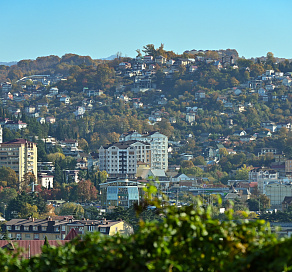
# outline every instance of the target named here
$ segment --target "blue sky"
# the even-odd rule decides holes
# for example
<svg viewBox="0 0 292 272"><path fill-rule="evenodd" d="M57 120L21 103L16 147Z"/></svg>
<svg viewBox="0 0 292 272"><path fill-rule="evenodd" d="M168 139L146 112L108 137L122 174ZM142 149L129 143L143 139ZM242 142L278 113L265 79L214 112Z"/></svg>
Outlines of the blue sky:
<svg viewBox="0 0 292 272"><path fill-rule="evenodd" d="M34 59L39 56L54 55L62 56L66 53L74 53L98 58L107 57L118 52L128 56L135 56L135 50L153 42L157 48L163 42L166 50L172 50L177 53L193 49L237 49L240 56L253 57L265 55L269 51L278 57L292 58L291 12L292 8L292 1L286 0L273 1L251 0L215 0L202 1L190 0L149 0L145 1L119 0L27 0L23 1L15 0L0 0L0 61L17 61L23 59Z"/></svg>

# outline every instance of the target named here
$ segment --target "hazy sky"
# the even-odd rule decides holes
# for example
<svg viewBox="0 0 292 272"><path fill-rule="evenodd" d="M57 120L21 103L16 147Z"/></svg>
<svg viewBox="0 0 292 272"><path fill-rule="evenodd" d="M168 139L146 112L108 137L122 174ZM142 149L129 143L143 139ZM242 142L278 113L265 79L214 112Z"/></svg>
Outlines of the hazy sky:
<svg viewBox="0 0 292 272"><path fill-rule="evenodd" d="M39 56L54 55L62 56L66 53L74 53L82 55L88 55L94 58L103 58L120 52L124 55L135 56L138 48L142 49L144 45L152 43L157 47L163 42L166 50L172 50L177 53L193 49L237 49L240 56L253 57L265 55L270 51L277 57L292 58L292 37L291 33L292 17L292 1L288 0L271 1L253 0L210 0L204 1L188 0L150 0L144 1L118 0L0 0L0 61L17 61L23 59L34 59Z"/></svg>

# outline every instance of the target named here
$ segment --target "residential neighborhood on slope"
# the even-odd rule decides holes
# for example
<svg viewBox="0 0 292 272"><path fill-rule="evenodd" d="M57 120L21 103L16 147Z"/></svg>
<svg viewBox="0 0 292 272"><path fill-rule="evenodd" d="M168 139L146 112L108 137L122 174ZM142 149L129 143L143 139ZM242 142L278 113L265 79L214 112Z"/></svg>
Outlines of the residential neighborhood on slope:
<svg viewBox="0 0 292 272"><path fill-rule="evenodd" d="M215 196L220 195L224 201L217 214L228 208L232 200L236 211L248 210L255 212L255 218L269 212L288 211L292 203L292 135L291 131L292 93L292 61L275 58L271 52L265 57L250 59L240 58L236 50L188 50L180 55L147 45L135 58L117 58L111 61L89 60L87 65L79 61L82 56L74 56L77 60L59 72L54 65L50 67L52 74L48 74L39 67L38 74L26 74L21 69L21 62L10 68L13 73L1 73L0 112L0 195L3 199L0 209L6 221L2 231L9 231L9 238L20 239L64 239L73 227L79 235L92 230L103 232L102 221L119 211L129 209L142 202L146 186L153 183L168 199L170 205L189 205L193 196L203 198L203 204L212 204ZM59 214L66 216L76 215L69 223L47 219ZM57 201L72 202L72 207L66 211L64 204ZM119 232L123 227L117 227L108 233ZM15 205L17 199L24 207ZM118 220L112 220L113 227L117 224ZM77 209L83 209L77 217ZM54 225L60 225L57 232Z"/></svg>

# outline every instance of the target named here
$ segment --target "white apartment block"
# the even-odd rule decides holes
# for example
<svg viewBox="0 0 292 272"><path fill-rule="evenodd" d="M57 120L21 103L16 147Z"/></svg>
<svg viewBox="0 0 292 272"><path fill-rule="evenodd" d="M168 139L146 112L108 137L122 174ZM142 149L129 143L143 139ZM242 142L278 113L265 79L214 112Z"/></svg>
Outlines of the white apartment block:
<svg viewBox="0 0 292 272"><path fill-rule="evenodd" d="M0 126L0 143L4 142L3 141L3 129L1 125Z"/></svg>
<svg viewBox="0 0 292 272"><path fill-rule="evenodd" d="M254 169L249 172L249 181L252 182L258 182L258 188L260 193L262 194L266 194L265 188L268 183L278 181L279 177L279 173L274 170L270 169L260 168L257 169Z"/></svg>
<svg viewBox="0 0 292 272"><path fill-rule="evenodd" d="M150 163L151 159L151 153L150 144L136 141L128 141L124 142L120 142L108 145L104 147L102 145L99 150L100 169L101 171L105 170L110 176L115 177L134 177L137 172L137 162L141 161Z"/></svg>
<svg viewBox="0 0 292 272"><path fill-rule="evenodd" d="M128 141L133 140L138 141L145 142L150 144L151 152L151 169L158 169L162 170L167 171L168 167L168 137L156 131L148 133L142 134L141 134L136 131L132 131L132 132L122 134L119 139L120 142Z"/></svg>

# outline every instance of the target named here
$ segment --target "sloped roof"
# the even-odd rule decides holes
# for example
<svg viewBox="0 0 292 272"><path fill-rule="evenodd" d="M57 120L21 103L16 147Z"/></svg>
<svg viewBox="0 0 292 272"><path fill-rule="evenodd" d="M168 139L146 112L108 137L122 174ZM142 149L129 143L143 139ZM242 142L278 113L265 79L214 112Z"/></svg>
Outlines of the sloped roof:
<svg viewBox="0 0 292 272"><path fill-rule="evenodd" d="M6 240L0 240L0 248L10 248L8 249L14 250L16 245L19 247L24 248L25 251L19 256L22 258L29 258L36 255L41 254L41 249L44 244L45 240L16 240L12 241ZM50 246L54 246L56 247L60 245L64 245L67 241L63 240L48 240Z"/></svg>
<svg viewBox="0 0 292 272"><path fill-rule="evenodd" d="M71 240L77 236L78 235L75 229L73 228L72 228L67 235L64 240Z"/></svg>

